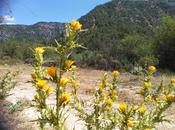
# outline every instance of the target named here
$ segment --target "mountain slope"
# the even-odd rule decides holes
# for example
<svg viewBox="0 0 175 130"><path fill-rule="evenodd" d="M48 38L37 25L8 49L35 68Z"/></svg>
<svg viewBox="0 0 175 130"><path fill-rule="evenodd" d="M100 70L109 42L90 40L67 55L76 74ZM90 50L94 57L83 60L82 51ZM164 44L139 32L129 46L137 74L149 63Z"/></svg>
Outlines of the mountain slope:
<svg viewBox="0 0 175 130"><path fill-rule="evenodd" d="M11 39L25 39L31 41L46 41L46 42L50 40L56 38L54 37L63 36L65 33L65 28L64 23L50 22L40 22L33 25L0 25L0 40Z"/></svg>
<svg viewBox="0 0 175 130"><path fill-rule="evenodd" d="M159 23L160 19L164 14L165 16L165 10L156 3L147 1L139 1L119 0L114 0L112 1L107 3L103 5L98 6L86 15L80 18L80 20L85 26L87 28L93 27L93 31L86 35L84 36L86 37L84 41L86 42L87 40L88 45L88 47L91 43L93 47L96 43L101 45L96 47L100 47L103 43L105 44L109 44L106 46L110 46L110 44L114 44L115 43L122 38L127 34L132 34L136 33L143 34L152 35L153 27L157 25Z"/></svg>

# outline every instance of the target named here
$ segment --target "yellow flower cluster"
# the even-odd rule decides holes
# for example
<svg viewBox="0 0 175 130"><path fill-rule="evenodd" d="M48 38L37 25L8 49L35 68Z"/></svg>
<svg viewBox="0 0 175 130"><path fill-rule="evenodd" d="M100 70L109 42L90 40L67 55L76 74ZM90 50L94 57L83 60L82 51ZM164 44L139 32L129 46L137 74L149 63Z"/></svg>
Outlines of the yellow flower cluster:
<svg viewBox="0 0 175 130"><path fill-rule="evenodd" d="M125 103L120 103L118 107L121 112L125 112L127 109L127 104Z"/></svg>
<svg viewBox="0 0 175 130"><path fill-rule="evenodd" d="M139 110L141 114L144 114L146 110L144 105L142 105Z"/></svg>
<svg viewBox="0 0 175 130"><path fill-rule="evenodd" d="M42 89L46 84L46 80L38 80L36 85L37 85L38 88Z"/></svg>
<svg viewBox="0 0 175 130"><path fill-rule="evenodd" d="M139 121L132 120L128 120L127 123L128 130L130 127L132 130L132 127L135 127L133 126L139 123Z"/></svg>
<svg viewBox="0 0 175 130"><path fill-rule="evenodd" d="M105 108L108 112L110 110L113 103L113 100L110 98L106 100L105 104Z"/></svg>
<svg viewBox="0 0 175 130"><path fill-rule="evenodd" d="M36 88L39 89L43 89L45 91L47 96L48 96L53 92L53 88L46 85L46 80L37 80L36 86L37 84Z"/></svg>
<svg viewBox="0 0 175 130"><path fill-rule="evenodd" d="M150 95L149 94L146 98L147 101L152 102L152 96Z"/></svg>
<svg viewBox="0 0 175 130"><path fill-rule="evenodd" d="M148 71L152 73L156 72L156 67L154 66L149 66Z"/></svg>
<svg viewBox="0 0 175 130"><path fill-rule="evenodd" d="M133 105L131 109L132 111L136 111L139 107L138 105Z"/></svg>
<svg viewBox="0 0 175 130"><path fill-rule="evenodd" d="M44 89L46 93L47 96L51 94L53 92L53 88L48 86L45 86Z"/></svg>
<svg viewBox="0 0 175 130"><path fill-rule="evenodd" d="M56 77L57 73L57 68L55 67L50 67L46 68L46 73L53 78Z"/></svg>
<svg viewBox="0 0 175 130"><path fill-rule="evenodd" d="M70 101L70 97L69 93L66 92L62 95L61 100L63 103L68 103Z"/></svg>
<svg viewBox="0 0 175 130"><path fill-rule="evenodd" d="M81 30L82 24L81 25L78 21L74 20L70 23L70 25L71 29L75 31Z"/></svg>
<svg viewBox="0 0 175 130"><path fill-rule="evenodd" d="M65 86L68 82L68 79L63 77L60 79L60 84L61 86Z"/></svg>
<svg viewBox="0 0 175 130"><path fill-rule="evenodd" d="M166 97L167 101L171 101L170 102L174 101L175 97L173 94L170 94L166 95Z"/></svg>
<svg viewBox="0 0 175 130"><path fill-rule="evenodd" d="M40 54L40 55L44 53L45 50L41 47L37 47L36 49L35 47L35 52L36 54Z"/></svg>
<svg viewBox="0 0 175 130"><path fill-rule="evenodd" d="M144 87L147 88L148 88L152 86L152 83L150 82L144 82Z"/></svg>
<svg viewBox="0 0 175 130"><path fill-rule="evenodd" d="M117 75L118 77L120 73L118 72L120 71L115 70L113 71L113 75L117 77Z"/></svg>
<svg viewBox="0 0 175 130"><path fill-rule="evenodd" d="M65 63L65 67L68 68L69 68L73 65L74 61L70 60L67 60Z"/></svg>
<svg viewBox="0 0 175 130"><path fill-rule="evenodd" d="M72 71L76 71L77 69L78 68L74 65L72 65L71 68Z"/></svg>

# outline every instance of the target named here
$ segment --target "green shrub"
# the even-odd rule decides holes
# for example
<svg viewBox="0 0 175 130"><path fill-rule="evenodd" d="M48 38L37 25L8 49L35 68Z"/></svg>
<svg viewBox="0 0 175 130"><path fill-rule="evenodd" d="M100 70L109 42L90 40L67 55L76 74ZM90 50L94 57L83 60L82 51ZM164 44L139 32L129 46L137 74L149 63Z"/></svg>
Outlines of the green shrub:
<svg viewBox="0 0 175 130"><path fill-rule="evenodd" d="M135 35L128 35L124 37L121 41L120 45L116 48L119 48L114 50L118 50L117 54L117 58L120 62L123 69L124 67L126 70L133 71L136 67L136 66L140 68L140 67L143 68L148 65L156 65L158 62L158 60L154 55L152 38L149 37L149 38L143 35L133 34Z"/></svg>
<svg viewBox="0 0 175 130"><path fill-rule="evenodd" d="M13 82L14 78L18 73L18 71L14 72L9 72L11 71L7 72L4 76L0 78L0 99L4 99L7 95L8 97L8 92L13 88L14 88L16 84L17 83Z"/></svg>
<svg viewBox="0 0 175 130"><path fill-rule="evenodd" d="M159 64L161 68L168 68L174 71L175 71L175 39L175 17L167 16L163 18L162 19L160 26L156 29L155 34L155 53L159 59Z"/></svg>

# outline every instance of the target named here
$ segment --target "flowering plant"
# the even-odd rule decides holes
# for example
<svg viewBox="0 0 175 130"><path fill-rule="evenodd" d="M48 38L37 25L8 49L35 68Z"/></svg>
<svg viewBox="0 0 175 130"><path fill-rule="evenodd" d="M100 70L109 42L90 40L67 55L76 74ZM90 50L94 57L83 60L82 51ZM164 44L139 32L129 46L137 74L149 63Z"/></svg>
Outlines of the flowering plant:
<svg viewBox="0 0 175 130"><path fill-rule="evenodd" d="M68 86L68 82L69 82L68 78L64 77L64 73L68 71L71 71L76 67L72 65L74 63L70 58L70 56L73 50L74 49L78 47L83 47L76 43L76 35L81 31L81 27L82 25L77 21L72 21L71 24L67 24L66 27L66 34L65 41L63 44L59 44L56 40L57 46L55 47L39 47L34 49L35 62L33 66L34 67L34 71L31 76L33 80L32 81L33 85L36 89L36 94L34 97L35 104L34 105L37 109L37 110L40 114L40 115L37 121L39 122L41 130L45 128L45 124L49 124L55 128L57 130L64 130L64 123L67 117L67 112L70 108L68 104L69 104L71 98L69 93L66 90ZM45 68L44 69L43 65L45 62L43 58L44 52L48 50L51 50L56 52L59 58L59 60L58 65ZM54 106L48 105L47 100L49 97L54 91L55 93L55 104ZM51 82L52 83L52 87L50 87Z"/></svg>

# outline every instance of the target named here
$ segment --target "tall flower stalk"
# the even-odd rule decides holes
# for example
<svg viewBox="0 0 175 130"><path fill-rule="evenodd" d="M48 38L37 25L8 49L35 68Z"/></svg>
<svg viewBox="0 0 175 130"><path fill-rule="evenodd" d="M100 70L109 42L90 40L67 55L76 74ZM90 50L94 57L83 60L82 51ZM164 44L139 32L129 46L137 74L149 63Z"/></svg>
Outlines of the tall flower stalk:
<svg viewBox="0 0 175 130"><path fill-rule="evenodd" d="M82 46L77 43L76 42L76 38L78 34L81 30L82 25L77 21L73 20L71 23L66 25L66 36L64 42L60 44L56 41L57 46L55 47L39 47L34 50L35 62L33 66L34 66L34 71L32 74L32 81L33 85L36 89L36 94L34 97L35 104L34 105L37 109L37 110L40 114L38 119L36 120L38 121L40 125L40 129L44 130L46 124L48 124L57 130L64 130L64 123L66 119L68 114L66 113L68 112L70 108L69 104L71 97L69 93L66 90L68 86L69 79L65 77L64 76L65 73L71 70L72 70L72 66L74 63L70 58L70 56L74 49ZM43 67L43 63L45 63L45 61L43 57L45 51L46 51L49 50L56 52L56 53L59 58L59 60L57 66L53 66L45 68ZM53 107L47 103L47 99L54 91L55 93L55 106ZM53 87L48 86L52 83Z"/></svg>

